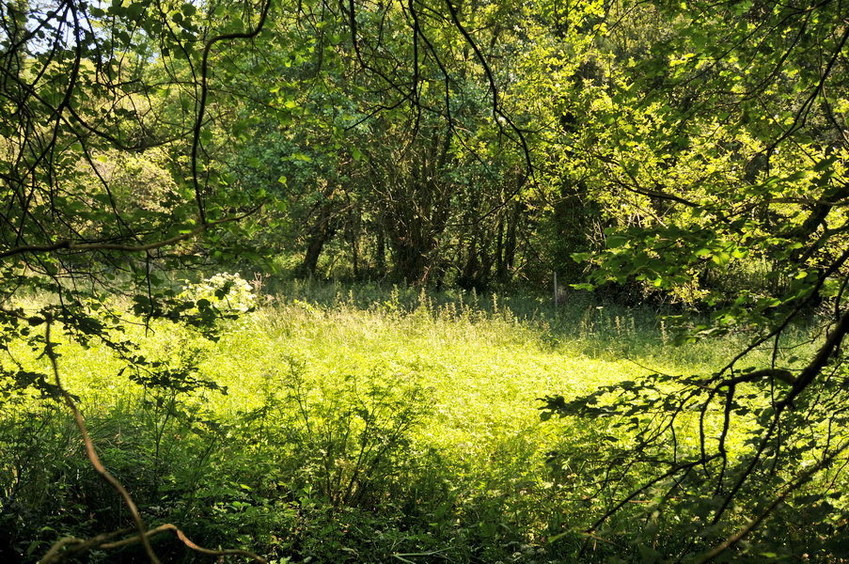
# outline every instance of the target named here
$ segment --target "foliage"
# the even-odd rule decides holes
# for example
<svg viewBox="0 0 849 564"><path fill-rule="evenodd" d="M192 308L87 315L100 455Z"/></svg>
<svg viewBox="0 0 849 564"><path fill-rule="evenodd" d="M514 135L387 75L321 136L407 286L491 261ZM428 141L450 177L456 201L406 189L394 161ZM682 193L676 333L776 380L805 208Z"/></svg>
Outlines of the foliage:
<svg viewBox="0 0 849 564"><path fill-rule="evenodd" d="M191 284L187 282L178 297L197 303L205 299L209 306L223 313L246 313L256 306L256 296L253 292L252 286L237 273L220 272L201 282Z"/></svg>
<svg viewBox="0 0 849 564"><path fill-rule="evenodd" d="M807 550L765 523L786 508L802 523L808 502L840 520L841 495L834 490L845 458L846 436L838 430L844 399L835 379L843 372L841 345L846 329L841 289L845 286L844 214L835 205L842 197L846 147L842 123L831 110L843 88L842 54L848 36L844 19L829 6L793 7L776 3L703 5L693 12L661 4L633 9L662 16L664 35L637 58L631 49L610 52L616 64L588 107L605 128L583 127L573 135L591 158L580 164L584 180L608 211L604 251L577 256L595 266L585 287L636 282L649 292L667 294L710 314L703 322L688 314L676 317L694 339L737 331L751 332L753 339L718 372L669 376L626 383L572 400L553 395L545 400L546 416L607 418L633 435L627 451L609 449L608 469L630 468L610 482L614 493L589 533L623 534L617 519L643 515L653 526L633 536L650 545L671 535L686 542L661 554L668 558L707 561L735 548L748 557L799 557ZM785 335L789 325L809 315L819 305L826 305L814 353L807 357L793 353L799 343ZM756 363L748 352L768 342L774 356L765 364ZM645 503L645 512L633 512L630 502Z"/></svg>
<svg viewBox="0 0 849 564"><path fill-rule="evenodd" d="M827 538L843 532L846 506L840 491L848 445L844 432L847 259L847 24L843 2L581 2L285 1L230 0L206 4L144 0L92 4L75 0L0 3L0 405L5 411L0 438L10 451L4 478L16 546L49 562L139 543L149 561L158 561L149 537L182 530L167 522L150 531L144 521L177 514L217 545L244 519L243 539L272 527L324 530L328 553L303 536L265 538L274 556L373 558L540 558L543 536L567 543L623 542L627 558L831 557L842 549ZM453 340L483 334L489 352L514 338L518 317L491 290L523 286L537 293L553 279L553 307L584 304L543 318L529 315L534 344L554 354L599 353L619 358L643 351L626 337L636 323L614 300L673 305L656 325L663 344L689 343L692 358L705 338L738 345L716 366L689 365L593 390L524 390L529 402L544 393L544 428L561 418L592 447L563 443L550 452L552 512L568 505L558 495L575 466L606 477L576 488L595 520L568 528L535 510L541 478L520 468L539 454L521 432L498 443L516 458L494 456L491 474L463 475L469 464L421 438L440 386L422 385L418 375L441 361L400 346L412 356L363 373L355 350L337 368L302 355L311 348L294 331L315 335L323 321L349 313L370 297L332 296L333 307L272 296L292 319L262 318L302 345L276 360L261 402L228 419L203 403L239 383L207 366L219 342L252 329L227 322L252 313L269 270L284 270L303 279L327 277L415 284L372 299L367 314L420 336L458 323ZM84 393L65 383L80 375L65 357L78 346L96 351L137 406L83 419ZM365 512L379 507L389 528L379 548L349 547L344 535L360 526L375 529ZM49 452L78 451L74 434L60 428L52 402L62 402L73 417L88 461L64 456L23 478ZM276 485L235 478L253 457L285 459ZM418 551L405 543L425 544L430 517L450 542ZM426 287L451 288L456 299L433 299ZM515 368L475 372L488 383ZM256 451L228 453L235 435ZM113 501L94 483L102 477L119 494ZM233 270L258 269L253 288ZM601 304L559 287L594 290ZM812 523L812 534L773 522ZM330 381L309 372L319 363L336 378ZM23 524L26 511L39 515L40 528ZM67 506L48 516L54 494ZM126 521L135 530L105 532ZM164 343L136 329L168 335ZM429 480L410 459L435 472ZM97 448L115 459L107 469Z"/></svg>
<svg viewBox="0 0 849 564"><path fill-rule="evenodd" d="M149 335L132 335L150 362L166 362L146 380L133 378L136 386L114 377L117 365L102 346L84 349L67 345L63 361L78 368L65 384L79 396L106 464L131 488L140 507L156 524L161 518L180 522L191 539L209 546L237 542L269 558L326 561L388 560L394 555L428 554L462 562L477 559L534 562L576 558L594 514L617 500L612 474L605 490L598 481L608 470L600 452L619 453L622 466L634 450L626 426L538 423L533 400L541 393L553 396L567 387L575 396L608 385L613 390L632 390L622 401L646 396L636 383L644 371L637 365L662 363L666 336L651 312L610 311L578 298L557 310L543 302L467 293L431 296L415 290L289 285L273 302L231 325L213 345L192 331L163 322L152 323ZM29 439L4 442L9 461L32 455L26 444L38 444L44 458L39 471L53 473L45 480L29 470L19 475L13 515L29 515L11 529L16 549L36 538L35 554L55 537L46 527L92 535L124 512L70 446L66 458L55 458L56 445L19 423L22 416L32 425L41 420L10 409L5 430ZM721 363L724 349L742 344L730 338L718 345L690 344L664 369L673 374L710 359L701 369L708 373ZM641 544L653 544L652 529L633 539L630 515L616 521L620 556L639 553ZM56 440L80 444L56 409L44 429L65 429ZM181 546L158 541L156 552L170 560L188 558ZM178 374L192 388L154 379L154 374ZM57 507L66 508L58 526L50 519ZM657 381L660 392L674 387L672 379ZM812 546L802 527L795 543ZM689 450L698 443L693 426L689 426ZM125 550L111 557L129 559L141 555ZM38 362L34 355L21 350L20 361ZM38 484L53 493L38 502ZM785 513L790 522L801 523L799 513ZM203 381L227 388L226 396ZM644 473L667 460L661 455ZM667 552L673 545L665 542L656 546Z"/></svg>
<svg viewBox="0 0 849 564"><path fill-rule="evenodd" d="M149 378L115 378L120 366L105 347L64 345L63 364L77 367L64 384L78 396L105 463L128 487L152 526L166 520L178 521L192 540L207 546L238 543L274 560L381 561L423 553L465 563L474 559L537 562L570 558L581 546L575 538L546 541L587 520L586 492L552 462L564 436L582 437L573 447L594 450L596 435L582 426L546 429L538 422L533 399L542 391L552 395L565 387L586 393L601 385L635 377L636 365L616 358L626 348L638 362L658 362L663 337L649 310L621 320L617 333L615 315L605 319L592 303L575 302L555 312L536 299L525 303L517 296L477 297L471 293L430 296L415 289L338 288L291 284L275 301L230 324L215 344L193 331L161 320L129 332L150 362L164 362ZM79 455L79 437L58 408L21 398L21 407L5 411L1 446L10 471L4 474L3 491L16 492L8 507L10 546L23 553L32 542L35 558L60 534L90 535L126 518L126 511ZM154 545L161 558L192 560L182 546L160 540ZM718 351L695 344L681 357L719 360ZM192 388L153 378L179 371L196 379ZM138 549L91 556L108 560L145 559ZM20 350L17 358L28 366L39 362L36 354ZM582 325L570 322L588 315L596 316ZM588 344L603 339L606 351ZM12 461L26 470L13 473ZM227 392L204 385L212 381Z"/></svg>

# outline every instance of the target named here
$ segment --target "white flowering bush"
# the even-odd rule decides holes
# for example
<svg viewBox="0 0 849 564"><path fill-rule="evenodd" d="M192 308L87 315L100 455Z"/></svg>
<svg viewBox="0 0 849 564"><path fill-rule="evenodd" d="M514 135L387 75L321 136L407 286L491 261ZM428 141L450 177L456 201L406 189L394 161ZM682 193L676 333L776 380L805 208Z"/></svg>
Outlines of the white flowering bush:
<svg viewBox="0 0 849 564"><path fill-rule="evenodd" d="M237 273L220 272L207 279L197 283L186 282L179 297L196 302L206 299L211 307L224 314L235 314L244 313L256 307L257 296L252 290L252 285Z"/></svg>

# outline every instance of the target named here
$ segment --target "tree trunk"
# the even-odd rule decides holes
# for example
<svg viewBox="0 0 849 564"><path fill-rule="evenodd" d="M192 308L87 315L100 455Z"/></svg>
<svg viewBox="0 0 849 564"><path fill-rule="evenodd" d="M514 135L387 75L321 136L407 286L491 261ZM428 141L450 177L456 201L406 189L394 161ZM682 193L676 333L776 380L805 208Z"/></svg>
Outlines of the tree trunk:
<svg viewBox="0 0 849 564"><path fill-rule="evenodd" d="M324 200L316 205L318 216L309 230L307 249L303 261L297 270L296 275L302 277L310 277L317 275L317 264L325 244L335 235L335 230L331 228L331 222L333 210L333 204L330 198L335 190L335 186L327 186L322 195Z"/></svg>
<svg viewBox="0 0 849 564"><path fill-rule="evenodd" d="M304 259L297 271L297 275L301 277L311 277L317 275L317 264L324 246L331 237L333 232L329 229L329 213L322 212L318 222L313 226Z"/></svg>

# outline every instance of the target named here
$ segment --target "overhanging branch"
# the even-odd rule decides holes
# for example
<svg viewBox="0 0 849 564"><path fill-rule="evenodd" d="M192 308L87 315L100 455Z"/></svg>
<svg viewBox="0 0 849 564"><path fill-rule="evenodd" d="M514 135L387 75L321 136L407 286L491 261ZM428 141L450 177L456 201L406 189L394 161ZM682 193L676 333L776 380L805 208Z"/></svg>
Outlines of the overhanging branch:
<svg viewBox="0 0 849 564"><path fill-rule="evenodd" d="M78 242L65 240L39 245L23 245L0 252L0 259L23 254L42 254L63 251L95 252L100 251L114 251L132 253L140 253L174 245L181 242L195 237L209 230L213 227L223 224L238 221L253 214L262 207L259 206L241 215L206 222L186 232L170 238L140 245L131 245L118 243L98 242Z"/></svg>

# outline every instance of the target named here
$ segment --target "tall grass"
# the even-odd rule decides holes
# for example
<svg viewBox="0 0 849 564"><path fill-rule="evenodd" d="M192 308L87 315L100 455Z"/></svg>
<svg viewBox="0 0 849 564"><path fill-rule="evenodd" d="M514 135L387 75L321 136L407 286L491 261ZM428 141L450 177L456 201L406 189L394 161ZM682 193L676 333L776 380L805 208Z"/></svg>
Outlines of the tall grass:
<svg viewBox="0 0 849 564"><path fill-rule="evenodd" d="M262 306L226 327L219 342L206 341L187 329L164 324L128 328L146 356L176 365L195 363L198 375L224 388L184 392L132 383L104 348L63 344L61 363L67 387L78 396L106 464L131 490L150 521L178 521L197 541L212 545L241 544L280 562L556 561L573 555L569 541L546 542L588 522L587 502L567 485L562 469L546 463L565 439L579 446L608 431L602 421L589 430L563 422L540 422L538 398L548 394L574 395L655 371L671 373L711 372L727 362L729 353L743 344L742 337L671 347L672 333L655 311L601 305L578 293L556 308L547 298L453 292L434 295L403 287L324 285L300 282L259 284ZM0 425L3 499L4 550L33 559L62 534L91 535L127 522L126 512L86 465L76 436L58 406L33 397L6 398ZM37 368L45 362L36 351L13 350L19 363ZM130 550L92 555L94 560L131 561L139 555ZM193 558L177 545L157 546L173 561Z"/></svg>

